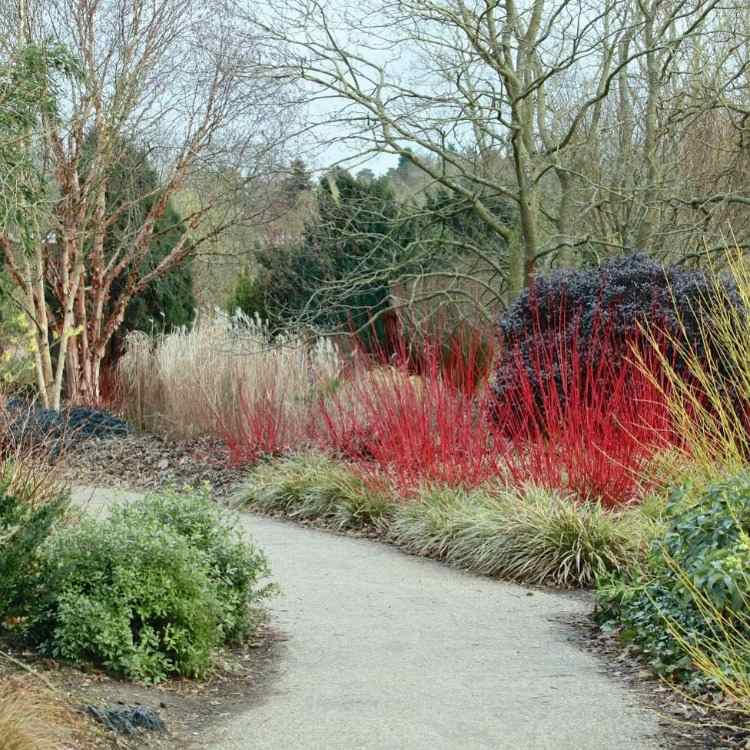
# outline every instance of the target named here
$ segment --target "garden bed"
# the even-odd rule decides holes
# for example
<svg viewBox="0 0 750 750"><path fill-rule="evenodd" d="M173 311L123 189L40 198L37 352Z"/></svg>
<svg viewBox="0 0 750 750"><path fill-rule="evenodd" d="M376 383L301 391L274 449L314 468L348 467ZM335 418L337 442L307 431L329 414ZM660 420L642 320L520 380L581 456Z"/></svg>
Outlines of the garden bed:
<svg viewBox="0 0 750 750"><path fill-rule="evenodd" d="M67 453L63 462L63 478L72 483L94 486L108 486L142 490L156 490L169 486L187 486L197 487L208 485L216 496L225 497L245 475L246 470L229 465L226 446L217 439L207 438L179 441L147 433L135 433L115 439L93 439L79 445L77 449Z"/></svg>
<svg viewBox="0 0 750 750"><path fill-rule="evenodd" d="M206 483L227 503L343 532L370 536L469 571L529 585L596 588L609 625L637 642L655 672L695 691L705 685L736 698L739 713L750 711L747 670L750 639L734 637L731 671L695 633L719 647L735 623L750 625L750 578L743 573L750 544L726 544L733 513L719 513L706 564L696 559L690 513L684 523L669 498L673 492L719 475L736 475L750 454L744 394L748 325L733 291L750 285L733 267L734 281L671 269L670 273L642 257L609 262L600 269L562 272L540 281L514 303L500 323L499 336L489 336L485 362L478 341L424 341L421 348L396 336L394 352L341 353L324 340L276 339L260 321L242 327L226 321L164 336L146 348L131 347L120 364L124 412L141 427L187 438L181 443L142 434L115 440L92 440L71 453L66 474L74 481L145 489ZM750 493L743 483L738 491L745 505ZM732 534L749 533L744 522ZM209 352L214 366L204 367Z"/></svg>
<svg viewBox="0 0 750 750"><path fill-rule="evenodd" d="M269 627L262 627L251 642L241 648L224 651L220 659L221 666L208 680L201 682L183 679L173 679L158 685L148 685L129 682L93 668L81 669L47 658L42 658L6 642L0 649L18 661L12 662L0 656L0 689L7 681L44 689L50 684L67 707L68 719L72 726L71 743L55 750L106 750L123 749L176 750L180 748L205 749L212 730L232 717L247 710L265 695L276 673L276 666L283 646L281 637ZM164 723L166 731L139 730L134 736L114 731L97 722L86 709L93 706L101 711L118 711L135 706L144 707Z"/></svg>

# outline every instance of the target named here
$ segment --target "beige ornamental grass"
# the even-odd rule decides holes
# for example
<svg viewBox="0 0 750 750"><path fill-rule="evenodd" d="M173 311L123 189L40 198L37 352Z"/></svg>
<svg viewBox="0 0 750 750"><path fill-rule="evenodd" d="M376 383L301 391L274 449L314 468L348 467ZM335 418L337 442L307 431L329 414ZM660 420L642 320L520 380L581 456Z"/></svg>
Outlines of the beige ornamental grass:
<svg viewBox="0 0 750 750"><path fill-rule="evenodd" d="M184 328L152 338L139 333L129 335L126 352L119 365L119 377L122 382L126 415L142 428L180 438L191 438L204 435L242 434L243 412L264 400L272 399L282 411L285 424L301 425L309 401L319 384L337 378L342 366L338 350L329 339L297 333L274 336L263 321L240 314L229 316L219 311L208 313L204 311L191 328Z"/></svg>
<svg viewBox="0 0 750 750"><path fill-rule="evenodd" d="M74 746L74 722L71 711L66 707L49 691L30 687L25 680L12 678L0 681L0 750L71 750Z"/></svg>

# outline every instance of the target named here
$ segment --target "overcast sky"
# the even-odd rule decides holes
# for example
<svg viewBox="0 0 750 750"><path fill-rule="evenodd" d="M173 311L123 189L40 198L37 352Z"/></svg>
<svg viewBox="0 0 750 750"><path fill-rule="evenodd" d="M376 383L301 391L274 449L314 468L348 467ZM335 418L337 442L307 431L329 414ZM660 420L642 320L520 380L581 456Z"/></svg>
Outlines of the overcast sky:
<svg viewBox="0 0 750 750"><path fill-rule="evenodd" d="M363 114L361 110L352 109L351 102L333 99L322 89L306 83L306 95L311 97L304 120L304 126L319 123L300 141L299 148L303 159L316 171L322 171L335 164L341 164L355 174L365 167L379 175L398 165L397 155L367 153L367 149L372 147L372 134L368 134L368 143L357 142L355 130L345 122L347 116ZM381 3L373 0L320 0L321 6L325 7L328 26L343 47L377 64L385 66L389 76L401 77L410 66L406 59L408 55L403 48L393 46L389 29L376 21ZM264 19L283 27L282 19L289 9L298 9L304 5L304 0L249 0ZM318 36L319 26L315 23L298 25L301 17L291 12L296 22L289 30L291 40L296 36L314 38ZM345 107L348 115L336 116ZM301 47L293 51L308 55ZM348 25L353 18L354 26Z"/></svg>
<svg viewBox="0 0 750 750"><path fill-rule="evenodd" d="M354 174L364 168L369 168L377 175L385 174L391 167L395 168L398 163L398 157L390 154L382 154L363 158L353 149L348 147L344 144L338 143L324 149L310 165L315 169L324 170L328 167L344 160L348 162L345 166Z"/></svg>

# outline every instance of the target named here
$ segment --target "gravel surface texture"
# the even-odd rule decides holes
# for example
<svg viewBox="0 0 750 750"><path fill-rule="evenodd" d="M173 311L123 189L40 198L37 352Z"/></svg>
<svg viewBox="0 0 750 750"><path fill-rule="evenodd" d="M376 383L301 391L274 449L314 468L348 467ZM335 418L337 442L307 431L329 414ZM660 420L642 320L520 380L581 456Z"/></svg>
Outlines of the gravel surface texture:
<svg viewBox="0 0 750 750"><path fill-rule="evenodd" d="M538 591L462 573L432 561L406 556L389 546L244 513L238 517L242 528L269 556L274 576L284 594L273 602L272 623L285 639L277 678L270 683L264 700L207 732L199 744L209 750L533 750L653 750L663 747L658 720L621 682L606 675L603 661L577 646L570 637L570 620L588 610L589 600L578 595ZM79 489L75 497L93 512L105 512L109 503L127 496L120 491Z"/></svg>

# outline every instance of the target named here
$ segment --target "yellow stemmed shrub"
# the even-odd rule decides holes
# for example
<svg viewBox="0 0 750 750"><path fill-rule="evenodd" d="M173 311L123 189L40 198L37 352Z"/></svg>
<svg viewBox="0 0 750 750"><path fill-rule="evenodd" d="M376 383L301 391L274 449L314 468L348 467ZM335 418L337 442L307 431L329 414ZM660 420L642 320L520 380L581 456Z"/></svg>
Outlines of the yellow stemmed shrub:
<svg viewBox="0 0 750 750"><path fill-rule="evenodd" d="M677 332L665 333L656 320L644 329L653 349L650 353L635 352L635 356L666 399L680 451L668 464L675 480L686 473L707 479L734 473L747 464L750 453L750 267L740 251L728 250L722 257L723 263L713 262L706 273L707 285L692 303L690 320L678 315ZM658 367L647 359L655 353Z"/></svg>

